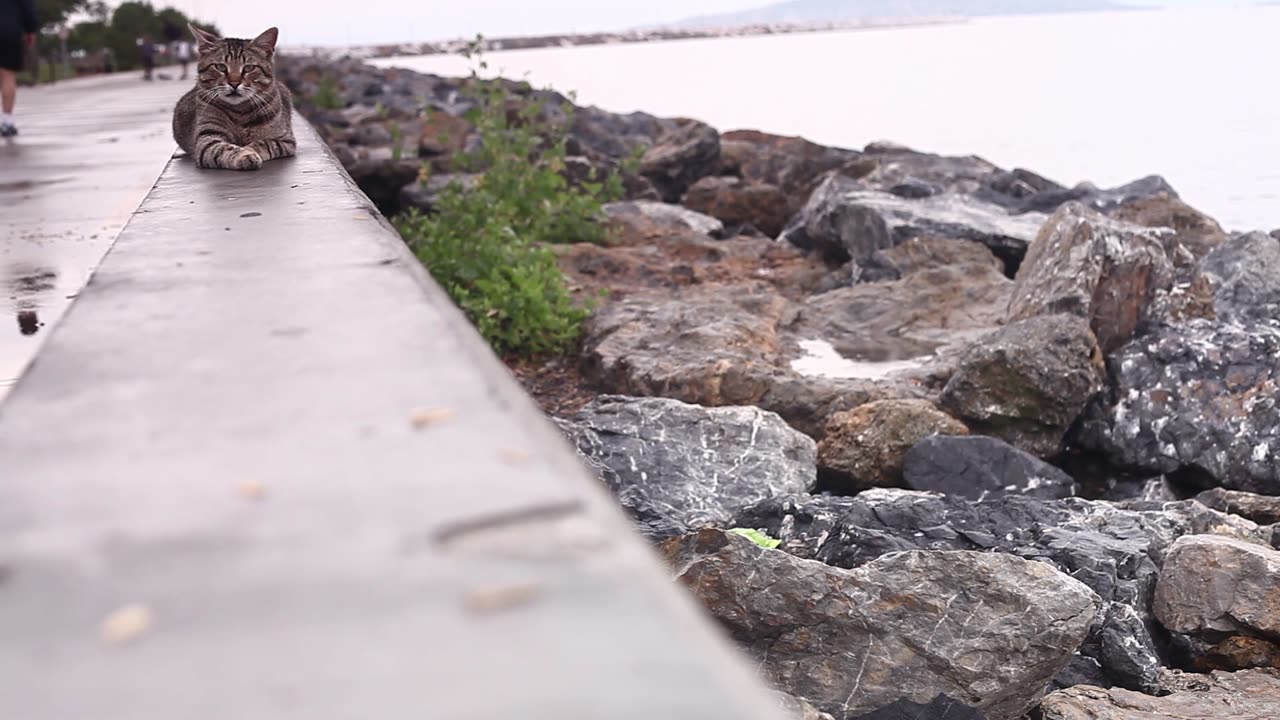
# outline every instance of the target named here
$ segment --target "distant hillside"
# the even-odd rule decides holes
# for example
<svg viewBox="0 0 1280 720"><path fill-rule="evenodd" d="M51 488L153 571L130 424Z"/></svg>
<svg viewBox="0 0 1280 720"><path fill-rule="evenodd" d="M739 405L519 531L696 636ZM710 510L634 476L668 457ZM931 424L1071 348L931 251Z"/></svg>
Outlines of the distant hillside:
<svg viewBox="0 0 1280 720"><path fill-rule="evenodd" d="M721 26L766 23L795 23L840 22L874 18L969 17L1070 12L1086 12L1129 9L1133 7L1110 0L791 0L746 11L692 18L679 24L686 26Z"/></svg>

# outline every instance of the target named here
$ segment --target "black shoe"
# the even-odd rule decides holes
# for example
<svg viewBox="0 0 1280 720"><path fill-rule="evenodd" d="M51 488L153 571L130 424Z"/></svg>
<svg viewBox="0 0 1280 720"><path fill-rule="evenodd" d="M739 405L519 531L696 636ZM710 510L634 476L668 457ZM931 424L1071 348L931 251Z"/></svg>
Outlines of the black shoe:
<svg viewBox="0 0 1280 720"><path fill-rule="evenodd" d="M0 137L7 138L13 137L18 134L18 130L16 126L9 124L0 125Z"/></svg>

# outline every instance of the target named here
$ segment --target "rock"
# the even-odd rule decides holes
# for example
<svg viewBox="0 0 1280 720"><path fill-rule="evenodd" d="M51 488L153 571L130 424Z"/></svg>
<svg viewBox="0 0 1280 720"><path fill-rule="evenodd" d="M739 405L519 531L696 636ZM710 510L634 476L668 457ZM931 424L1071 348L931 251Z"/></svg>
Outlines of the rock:
<svg viewBox="0 0 1280 720"><path fill-rule="evenodd" d="M1082 183L1069 190L1050 189L1027 198L1021 205L1020 211L1052 213L1067 202L1079 202L1097 211L1108 213L1123 205L1142 199L1155 198L1165 198L1178 199L1178 195L1163 177L1152 175L1113 189L1100 189L1090 183Z"/></svg>
<svg viewBox="0 0 1280 720"><path fill-rule="evenodd" d="M1055 191L1062 191L1067 189L1057 183L1025 169L1018 168L1011 171L998 170L986 178L984 187L977 190L974 194L982 198L1010 208L1017 208L1028 198L1040 193Z"/></svg>
<svg viewBox="0 0 1280 720"><path fill-rule="evenodd" d="M776 687L809 700L819 709L841 718L858 717L902 699L927 704L941 693L984 711L993 720L1018 720L1041 697L1049 680L1068 663L1097 611L1097 596L1081 583L1046 565L1006 555L970 552L906 552L883 557L854 570L843 570L759 547L747 539L711 530L667 541L662 548L679 579L759 662Z"/></svg>
<svg viewBox="0 0 1280 720"><path fill-rule="evenodd" d="M984 246L978 242L941 238L925 237L912 239L887 249L877 251L858 268L859 272L858 282L879 282L899 280L916 272L970 265L984 267L999 273L1003 272L1003 263Z"/></svg>
<svg viewBox="0 0 1280 720"><path fill-rule="evenodd" d="M577 107L574 112L567 148L570 154L585 155L596 161L606 158L616 161L624 160L651 147L666 133L676 126L675 122L640 112L622 114L609 112L593 107Z"/></svg>
<svg viewBox="0 0 1280 720"><path fill-rule="evenodd" d="M423 125L418 137L418 148L419 156L425 158L433 158L441 156L450 156L461 152L466 145L468 137L475 131L470 122L463 118L441 112L426 113L423 119Z"/></svg>
<svg viewBox="0 0 1280 720"><path fill-rule="evenodd" d="M903 478L903 459L911 448L924 439L937 435L966 435L968 431L964 424L948 416L926 400L886 400L871 403L832 416L818 450L819 467L825 474L837 476L840 489L857 491L878 486L885 487L900 484Z"/></svg>
<svg viewBox="0 0 1280 720"><path fill-rule="evenodd" d="M573 441L580 455L592 467L651 539L659 539L706 527L725 527L737 511L767 498L812 490L816 481L816 451L814 441L789 427L779 416L751 407L705 408L667 399L602 396L559 425Z"/></svg>
<svg viewBox="0 0 1280 720"><path fill-rule="evenodd" d="M1173 282L1173 269L1156 234L1138 227L1115 221L1073 202L1064 205L1048 220L1030 247L1016 278L1014 292L1009 308L1009 320L1015 321L1053 314L1071 314L1087 319L1104 353L1112 351L1132 338L1158 291L1170 289Z"/></svg>
<svg viewBox="0 0 1280 720"><path fill-rule="evenodd" d="M948 345L958 345L979 339L998 328L1008 302L1013 284L993 267L979 265L963 265L952 268L941 268L916 272L897 282L859 285L830 291L808 300L791 330L802 342L824 342L843 359L863 365L849 367L850 372L874 370L876 364L883 368L888 363L916 363Z"/></svg>
<svg viewBox="0 0 1280 720"><path fill-rule="evenodd" d="M606 204L603 209L606 216L611 219L642 217L647 220L656 232L675 230L689 230L713 237L722 237L725 230L724 225L720 220L678 205L651 201L627 201Z"/></svg>
<svg viewBox="0 0 1280 720"><path fill-rule="evenodd" d="M605 243L555 244L549 249L559 257L560 266L570 279L574 290L584 297L593 298L607 292L610 303L637 296L669 295L672 289L706 285L757 281L767 283L787 298L797 299L808 296L828 272L824 263L794 248L765 238L738 237L727 241L718 240L682 227L669 227L640 215L615 215L609 222L609 240Z"/></svg>
<svg viewBox="0 0 1280 720"><path fill-rule="evenodd" d="M889 188L889 192L896 196L907 199L920 199L940 194L941 192L939 188L924 181L912 177L908 177Z"/></svg>
<svg viewBox="0 0 1280 720"><path fill-rule="evenodd" d="M659 191L665 202L677 203L694 182L717 171L720 154L720 139L717 131L705 124L687 119L665 135L643 155L640 165L640 174L652 181Z"/></svg>
<svg viewBox="0 0 1280 720"><path fill-rule="evenodd" d="M392 217L401 211L401 191L405 186L418 177L421 167L420 161L412 158L397 160L390 154L389 148L375 148L388 151L375 157L371 154L367 159L359 159L353 164L345 167L352 178L385 217Z"/></svg>
<svg viewBox="0 0 1280 720"><path fill-rule="evenodd" d="M961 360L958 368L941 394L941 406L977 432L998 437L1037 456L1048 457L1061 451L1063 438L1089 402L1103 386L1103 363L1093 336L1084 320L1064 314L1014 322L974 344Z"/></svg>
<svg viewBox="0 0 1280 720"><path fill-rule="evenodd" d="M1228 239L1227 235L1216 221L1176 198L1160 195L1127 201L1111 211L1110 216L1118 220L1146 227L1167 229L1173 231L1159 234L1169 260L1178 268L1191 268L1216 247Z"/></svg>
<svg viewBox="0 0 1280 720"><path fill-rule="evenodd" d="M778 708L791 720L835 720L832 716L819 710L806 700L779 692L774 692L774 696L778 699Z"/></svg>
<svg viewBox="0 0 1280 720"><path fill-rule="evenodd" d="M899 700L852 720L987 720L988 716L980 710L943 695L939 695L926 705L906 700Z"/></svg>
<svg viewBox="0 0 1280 720"><path fill-rule="evenodd" d="M1231 672L1256 668L1273 668L1280 669L1280 646L1266 640L1244 636L1232 636L1202 650L1192 662L1198 672L1208 672L1219 670Z"/></svg>
<svg viewBox="0 0 1280 720"><path fill-rule="evenodd" d="M483 176L478 174L435 174L429 176L425 182L417 180L406 185L400 190L400 204L403 209L414 208L425 213L431 213L435 211L443 194L450 185L456 182L465 190L471 190L478 186Z"/></svg>
<svg viewBox="0 0 1280 720"><path fill-rule="evenodd" d="M1072 477L1061 470L1017 449L998 439L978 436L968 437L949 437L938 434L921 440L907 452L903 461L903 477L906 487L915 490L941 493L976 500L1008 494L1024 495L1044 499L1059 499L1073 496L1075 483Z"/></svg>
<svg viewBox="0 0 1280 720"><path fill-rule="evenodd" d="M881 224L875 224L870 216L859 208L846 202L846 197L860 188L857 182L837 173L831 173L826 176L813 192L804 206L789 222L779 237L779 241L786 241L803 250L813 251L832 262L860 261L870 257L875 251L892 245L891 239Z"/></svg>
<svg viewBox="0 0 1280 720"><path fill-rule="evenodd" d="M692 286L656 296L637 296L604 306L586 322L583 349L584 373L601 391L636 396L664 396L706 406L753 405L778 413L794 427L819 439L829 415L879 399L920 396L920 391L897 383L889 376L900 366L876 363L833 368L822 357L817 365L806 363L802 341L787 330L798 314L798 307L765 282L750 282L727 285Z"/></svg>
<svg viewBox="0 0 1280 720"><path fill-rule="evenodd" d="M980 501L911 491L874 489L853 497L806 496L772 499L739 514L733 525L760 530L782 541L781 550L838 567L855 568L887 554L911 550L978 550L1010 554L1051 564L1095 590L1106 604L1079 654L1097 665L1099 677L1121 686L1154 691L1158 686L1161 644L1152 634L1151 598L1165 553L1177 538L1192 533L1218 533L1266 544L1271 532L1245 520L1213 511L1193 501L1127 508L1110 503L1071 499L1048 501L1022 496L1004 496Z"/></svg>
<svg viewBox="0 0 1280 720"><path fill-rule="evenodd" d="M633 396L666 396L705 406L756 405L767 390L770 377L777 366L780 348L779 325L794 315L794 305L762 283L724 287L700 288L671 299L635 299L607 305L587 321L584 341L585 373L606 391Z"/></svg>
<svg viewBox="0 0 1280 720"><path fill-rule="evenodd" d="M1244 634L1280 640L1280 597L1276 591L1280 584L1280 551L1231 538L1212 536L1189 536L1178 539L1168 554L1154 594L1154 613L1164 627L1175 632L1195 635Z"/></svg>
<svg viewBox="0 0 1280 720"><path fill-rule="evenodd" d="M967 195L945 194L917 200L907 200L888 193L858 190L858 183L839 176L831 176L817 189L807 205L787 226L780 238L803 248L816 250L831 258L862 263L876 252L915 237L929 236L971 240L984 244L1009 267L1016 268L1046 218L1038 213L1012 217L1002 208Z"/></svg>
<svg viewBox="0 0 1280 720"><path fill-rule="evenodd" d="M822 175L830 171L840 169L859 160L863 155L858 151L822 146L798 137L786 137L748 130L738 130L723 134L721 141L721 173L737 175L750 182L762 183L778 187L788 198L787 215L792 215L804 205Z"/></svg>
<svg viewBox="0 0 1280 720"><path fill-rule="evenodd" d="M787 199L781 190L774 186L761 183L748 183L733 177L705 177L693 184L683 198L683 205L691 209L715 217L730 227L752 225L769 237L776 237L781 231L789 216Z"/></svg>
<svg viewBox="0 0 1280 720"><path fill-rule="evenodd" d="M1209 253L1201 265L1201 271L1214 287L1214 306L1217 317L1227 322L1280 321L1280 242L1265 233L1256 232L1233 237Z"/></svg>
<svg viewBox="0 0 1280 720"><path fill-rule="evenodd" d="M347 141L353 145L376 146L392 145L393 139L391 132L381 124L373 123L367 123L351 129L347 135Z"/></svg>
<svg viewBox="0 0 1280 720"><path fill-rule="evenodd" d="M1215 510L1241 516L1260 525L1268 525L1280 523L1280 497L1267 496L1244 492L1215 488L1204 492L1194 497L1197 501Z"/></svg>
<svg viewBox="0 0 1280 720"><path fill-rule="evenodd" d="M984 159L973 156L945 156L920 152L907 148L886 143L872 143L864 149L865 156L876 163L860 179L867 188L888 192L895 186L912 185L927 185L937 190L936 194L974 195L987 188L994 175L1000 172L999 168Z"/></svg>
<svg viewBox="0 0 1280 720"><path fill-rule="evenodd" d="M1276 397L1280 381L1280 328L1261 324L1237 325L1194 319L1182 325L1161 328L1113 353L1109 361L1111 391L1108 398L1090 410L1079 438L1081 445L1105 452L1115 465L1148 473L1169 475L1183 484L1207 488L1217 486L1269 495L1280 495L1280 464L1275 461L1280 448L1280 411Z"/></svg>
<svg viewBox="0 0 1280 720"><path fill-rule="evenodd" d="M1197 689L1180 691L1160 698L1120 689L1107 690L1085 686L1062 690L1046 697L1039 708L1042 720L1218 720L1272 720L1280 715L1280 674L1274 671L1252 670L1233 674L1218 672L1205 676L1196 676Z"/></svg>

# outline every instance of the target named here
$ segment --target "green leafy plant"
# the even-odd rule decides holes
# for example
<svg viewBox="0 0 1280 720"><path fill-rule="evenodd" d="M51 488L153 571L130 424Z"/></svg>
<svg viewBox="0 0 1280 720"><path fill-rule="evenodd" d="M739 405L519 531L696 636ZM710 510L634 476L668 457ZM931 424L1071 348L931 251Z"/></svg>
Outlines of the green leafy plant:
<svg viewBox="0 0 1280 720"><path fill-rule="evenodd" d="M567 352L578 342L589 307L575 300L549 246L556 243L603 242L607 237L601 211L602 204L622 196L621 177L601 179L593 176L572 185L565 177L566 144L572 121L572 105L550 111L545 101L502 79L486 80L478 74L488 65L481 59L469 78L467 93L477 104L467 116L480 140L472 151L455 158L458 169L480 174L471 188L452 182L442 193L430 215L411 210L397 218L397 226L407 243L494 349L502 355L532 356ZM429 174L424 169L419 181L425 182ZM471 54L478 55L479 39Z"/></svg>
<svg viewBox="0 0 1280 720"><path fill-rule="evenodd" d="M745 537L761 547L768 549L775 549L780 546L781 540L773 538L764 533L754 529L744 528L734 528L727 532Z"/></svg>
<svg viewBox="0 0 1280 720"><path fill-rule="evenodd" d="M403 150L403 131L401 125L395 121L391 121L388 125L389 131L392 138L392 154L393 160L398 162L402 158Z"/></svg>
<svg viewBox="0 0 1280 720"><path fill-rule="evenodd" d="M312 103L318 108L335 110L344 108L345 104L339 92L336 81L330 75L324 75L318 83L316 91L311 98Z"/></svg>

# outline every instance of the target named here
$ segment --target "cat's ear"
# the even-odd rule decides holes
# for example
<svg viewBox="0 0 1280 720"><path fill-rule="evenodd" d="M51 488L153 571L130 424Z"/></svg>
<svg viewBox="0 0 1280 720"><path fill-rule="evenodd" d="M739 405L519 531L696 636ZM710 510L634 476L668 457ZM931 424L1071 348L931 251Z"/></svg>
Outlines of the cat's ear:
<svg viewBox="0 0 1280 720"><path fill-rule="evenodd" d="M272 27L262 33L251 42L251 45L269 54L274 53L275 48L278 38L278 28Z"/></svg>
<svg viewBox="0 0 1280 720"><path fill-rule="evenodd" d="M189 23L189 28L193 36L197 40L198 50L202 52L216 45L222 39L215 35L205 31Z"/></svg>

